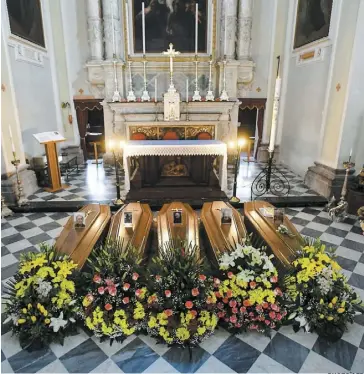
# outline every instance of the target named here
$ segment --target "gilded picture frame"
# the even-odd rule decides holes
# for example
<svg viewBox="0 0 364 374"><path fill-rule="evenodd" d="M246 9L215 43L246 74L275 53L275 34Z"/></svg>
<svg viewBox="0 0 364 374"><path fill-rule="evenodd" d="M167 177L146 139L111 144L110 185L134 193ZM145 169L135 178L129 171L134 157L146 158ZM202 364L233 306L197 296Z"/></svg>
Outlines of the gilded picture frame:
<svg viewBox="0 0 364 374"><path fill-rule="evenodd" d="M140 0L123 0L123 10L124 40L125 56L128 56L128 59L132 61L143 61L143 54L141 50L140 43L141 43L140 39L136 41L135 34L136 36L135 29L136 25L135 18L136 17L134 8L135 2ZM197 53L200 61L209 61L210 56L214 56L216 47L216 18L217 0L206 0L206 11L207 15L206 20L206 51ZM158 62L167 61L167 58L162 55L163 50L148 52L148 43L146 43L146 56L148 61L154 61ZM193 51L183 52L174 60L176 61L194 61L195 57L195 52L193 47ZM146 21L146 34L148 34L147 23ZM137 27L141 28L141 22L139 22ZM194 45L194 32L192 44ZM138 34L140 34L141 30L139 30Z"/></svg>

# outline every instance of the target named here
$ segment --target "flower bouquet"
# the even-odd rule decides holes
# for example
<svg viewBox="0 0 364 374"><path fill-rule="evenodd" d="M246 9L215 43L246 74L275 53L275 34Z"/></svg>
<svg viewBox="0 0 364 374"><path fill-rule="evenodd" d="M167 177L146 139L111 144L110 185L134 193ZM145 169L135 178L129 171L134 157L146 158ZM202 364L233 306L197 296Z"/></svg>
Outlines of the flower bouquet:
<svg viewBox="0 0 364 374"><path fill-rule="evenodd" d="M219 310L218 316L227 329L234 333L240 333L244 331L251 330L261 332L269 335L270 331L280 325L284 317L287 313L284 307L282 307L283 295L281 290L278 286L278 278L277 271L271 260L273 255L269 256L261 249L255 248L249 245L243 245L237 244L235 249L230 252L226 252L220 257L219 262L220 269L222 273L220 277L214 279L215 287L215 294L218 301L217 306Z"/></svg>
<svg viewBox="0 0 364 374"><path fill-rule="evenodd" d="M13 333L18 335L22 348L33 349L54 342L63 343L65 337L76 331L75 320L78 307L76 303L75 288L75 278L77 265L67 256L58 254L53 247L42 245L39 253L25 253L20 257L19 269L12 280L7 283L6 294L6 312L7 318L4 323L10 322Z"/></svg>
<svg viewBox="0 0 364 374"><path fill-rule="evenodd" d="M294 330L297 331L301 328L308 332L315 330L318 334L323 336L332 341L340 339L346 328L349 321L351 324L356 313L360 314L363 310L360 306L360 300L352 288L348 285L347 280L344 275L340 273L340 267L333 257L332 251L327 251L325 246L318 240L304 246L298 257L293 263L294 270L285 279L286 292L291 301L290 314L288 319L292 321Z"/></svg>
<svg viewBox="0 0 364 374"><path fill-rule="evenodd" d="M150 277L150 286L151 294L148 298L146 306L148 318L147 331L150 335L156 337L159 342L186 347L195 346L211 335L214 331L218 321L216 314L216 298L213 292L213 283L212 278L207 277L204 273L202 262L198 255L199 249L184 242L171 242L161 251L159 256L153 260L155 268Z"/></svg>
<svg viewBox="0 0 364 374"><path fill-rule="evenodd" d="M104 247L100 247L94 250L89 260L89 273L83 274L86 281L84 296L81 297L82 307L80 314L86 325L101 341L110 339L110 344L115 340L120 343L127 337L135 332L139 331L144 325L145 321L145 313L142 301L145 299L147 292L146 288L141 285L139 272L136 269L141 260L139 252L133 248L129 247L123 252L119 245L111 242L107 242Z"/></svg>

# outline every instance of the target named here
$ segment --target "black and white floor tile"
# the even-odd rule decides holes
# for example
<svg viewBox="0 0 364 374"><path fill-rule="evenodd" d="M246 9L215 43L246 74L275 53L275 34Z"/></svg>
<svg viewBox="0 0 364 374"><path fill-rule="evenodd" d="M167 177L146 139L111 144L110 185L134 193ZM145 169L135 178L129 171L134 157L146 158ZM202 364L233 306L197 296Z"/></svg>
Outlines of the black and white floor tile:
<svg viewBox="0 0 364 374"><path fill-rule="evenodd" d="M55 201L59 202L70 201L105 201L114 199L116 195L115 188L115 170L112 168L104 168L103 163L97 166L89 162L85 167L80 167L80 171L74 171L69 174L69 181L62 181L70 186L66 189L55 193L51 193L41 189L32 195L28 197L28 201L34 202ZM242 201L250 200L251 192L251 185L254 179L264 168L266 164L253 162L248 163L242 158L238 174L237 195ZM317 196L317 193L309 189L304 183L303 179L292 172L283 166L279 166L280 170L289 181L291 187L288 197L299 196ZM228 164L228 197L232 197L234 178L234 164ZM122 172L120 179L120 186L123 199L125 198L124 187L124 176ZM275 195L270 193L266 193L263 197L271 197Z"/></svg>
<svg viewBox="0 0 364 374"><path fill-rule="evenodd" d="M254 333L233 336L223 329L218 329L213 337L203 343L200 347L193 349L191 358L189 351L155 344L153 339L147 336L131 336L122 344L115 343L110 347L108 342L101 343L94 337L82 330L76 335L68 338L63 346L53 344L43 350L30 353L21 349L17 338L12 336L6 325L2 327L2 347L1 356L3 373L21 372L78 373L84 372L103 373L116 373L120 372L135 373L179 372L184 373L218 373L249 372L253 373L292 372L364 372L364 318L360 315L338 343L330 344L315 334L296 333L288 326L283 327L277 332L273 333L271 339ZM364 299L364 239L357 221L352 217L341 223L334 223L329 220L327 213L320 208L287 208L286 213L302 234L318 238L336 249L336 254L346 276L359 295ZM28 214L17 214L2 220L1 252L2 260L2 284L17 271L20 254L26 251L37 251L41 242L51 243L60 232L70 213L30 213ZM5 317L2 312L2 322Z"/></svg>

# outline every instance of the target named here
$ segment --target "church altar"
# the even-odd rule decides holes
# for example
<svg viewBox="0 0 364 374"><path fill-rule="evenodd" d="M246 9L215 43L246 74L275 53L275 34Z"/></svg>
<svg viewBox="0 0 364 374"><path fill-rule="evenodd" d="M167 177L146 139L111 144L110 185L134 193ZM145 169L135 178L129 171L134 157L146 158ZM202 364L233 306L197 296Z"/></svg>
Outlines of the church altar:
<svg viewBox="0 0 364 374"><path fill-rule="evenodd" d="M129 192L130 188L130 181L131 177L130 172L130 157L147 156L216 156L220 157L219 170L219 181L221 190L227 192L227 144L218 140L160 140L144 140L142 141L130 141L124 146L123 157L123 162L125 173L125 193Z"/></svg>

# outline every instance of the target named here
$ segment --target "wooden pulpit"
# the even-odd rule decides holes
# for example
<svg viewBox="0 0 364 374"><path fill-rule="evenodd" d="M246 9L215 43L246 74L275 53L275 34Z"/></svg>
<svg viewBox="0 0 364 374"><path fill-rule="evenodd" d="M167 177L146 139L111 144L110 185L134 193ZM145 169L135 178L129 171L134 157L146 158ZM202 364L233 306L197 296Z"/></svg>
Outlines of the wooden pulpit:
<svg viewBox="0 0 364 374"><path fill-rule="evenodd" d="M34 136L39 142L39 143L44 145L45 147L47 161L48 175L49 179L50 187L45 189L46 191L51 192L56 192L63 189L68 187L68 185L62 184L59 164L57 150L57 143L62 142L66 140L60 133L55 131L56 132L49 132L34 134Z"/></svg>

